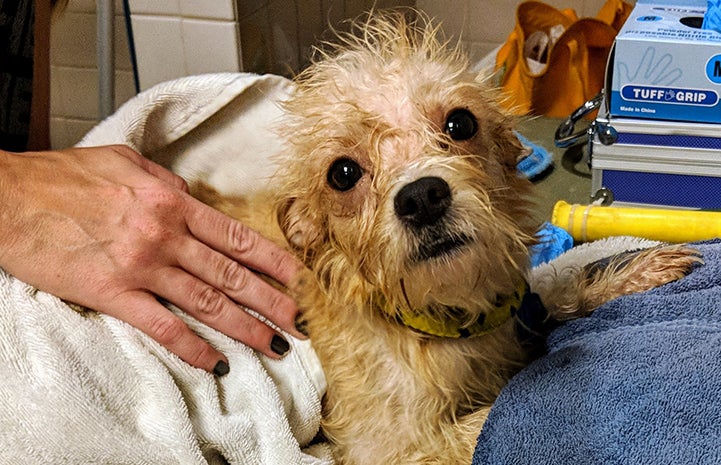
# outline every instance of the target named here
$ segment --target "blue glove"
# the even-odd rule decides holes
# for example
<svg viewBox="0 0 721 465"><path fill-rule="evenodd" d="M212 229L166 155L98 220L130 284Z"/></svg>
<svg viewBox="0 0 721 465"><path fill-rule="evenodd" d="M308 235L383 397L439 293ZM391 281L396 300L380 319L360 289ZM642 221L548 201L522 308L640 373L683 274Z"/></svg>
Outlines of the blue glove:
<svg viewBox="0 0 721 465"><path fill-rule="evenodd" d="M707 0L707 10L704 16L704 20L702 26L703 29L709 29L714 30L721 33L721 0Z"/></svg>
<svg viewBox="0 0 721 465"><path fill-rule="evenodd" d="M516 131L516 136L529 153L517 162L517 171L518 175L527 179L532 180L549 171L553 164L552 155L546 149L539 145L533 143Z"/></svg>
<svg viewBox="0 0 721 465"><path fill-rule="evenodd" d="M538 243L530 248L531 267L535 267L552 260L573 247L573 239L567 231L550 223L545 222L537 233Z"/></svg>

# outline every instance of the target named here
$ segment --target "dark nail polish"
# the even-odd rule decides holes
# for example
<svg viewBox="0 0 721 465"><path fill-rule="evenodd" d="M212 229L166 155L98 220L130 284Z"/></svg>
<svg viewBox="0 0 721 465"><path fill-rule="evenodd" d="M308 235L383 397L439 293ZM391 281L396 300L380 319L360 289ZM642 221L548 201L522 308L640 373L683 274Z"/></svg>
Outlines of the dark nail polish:
<svg viewBox="0 0 721 465"><path fill-rule="evenodd" d="M228 363L222 360L218 361L213 370L213 372L217 377L221 377L224 376L229 373L230 368L229 367Z"/></svg>
<svg viewBox="0 0 721 465"><path fill-rule="evenodd" d="M289 343L282 337L277 334L273 336L270 347L273 352L281 356L286 354L290 348Z"/></svg>
<svg viewBox="0 0 721 465"><path fill-rule="evenodd" d="M303 318L302 314L299 313L295 318L295 326L296 330L302 334L307 337L309 336L307 329L307 321Z"/></svg>

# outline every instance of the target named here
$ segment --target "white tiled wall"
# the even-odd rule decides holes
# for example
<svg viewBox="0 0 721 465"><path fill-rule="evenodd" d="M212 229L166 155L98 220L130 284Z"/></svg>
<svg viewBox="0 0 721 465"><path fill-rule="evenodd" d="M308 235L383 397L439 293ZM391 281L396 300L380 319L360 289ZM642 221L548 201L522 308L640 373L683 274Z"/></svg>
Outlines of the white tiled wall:
<svg viewBox="0 0 721 465"><path fill-rule="evenodd" d="M329 39L324 33L330 24L335 28L343 30L345 19L353 18L372 8L378 9L393 6L415 6L415 0L238 0L238 12L244 69L253 72L270 72L286 75L291 75L308 62L311 47L318 44L322 38Z"/></svg>
<svg viewBox="0 0 721 465"><path fill-rule="evenodd" d="M51 144L54 148L61 148L73 145L91 128L98 122L98 74L96 62L96 13L95 0L70 0L67 9L53 22L51 32L51 120L50 124ZM124 20L122 14L122 0L115 0L116 84L116 107L135 95L135 89Z"/></svg>
<svg viewBox="0 0 721 465"><path fill-rule="evenodd" d="M234 71L271 72L288 75L306 63L311 45L317 44L329 24L342 28L343 20L357 16L367 9L413 4L441 22L447 35L461 38L475 60L482 58L505 41L515 22L515 8L522 0L130 0L141 89L145 89L158 82L186 75L207 72ZM67 10L53 25L51 40L51 141L54 147L65 147L73 144L97 122L97 92L95 0L70 0ZM116 0L116 107L135 94L121 0ZM580 16L594 16L606 0L545 0L558 8L573 7Z"/></svg>
<svg viewBox="0 0 721 465"><path fill-rule="evenodd" d="M242 71L240 47L240 38L236 18L235 0L129 0L140 85L141 91L163 81L183 76L207 72Z"/></svg>
<svg viewBox="0 0 721 465"><path fill-rule="evenodd" d="M235 0L130 0L131 6L141 89L145 89L158 82L186 75L207 72L240 70L239 35L235 18ZM98 122L98 94L96 0L70 0L66 9L53 23L51 33L51 144L55 149L73 145ZM116 82L115 103L117 108L136 94L125 24L122 0L115 0L115 72Z"/></svg>
<svg viewBox="0 0 721 465"><path fill-rule="evenodd" d="M398 5L414 5L415 0L129 0L130 5L141 89L145 89L158 82L181 76L203 72L233 71L268 72L290 76L305 63L311 46L317 43L328 24L337 25L347 18L357 16L367 9Z"/></svg>

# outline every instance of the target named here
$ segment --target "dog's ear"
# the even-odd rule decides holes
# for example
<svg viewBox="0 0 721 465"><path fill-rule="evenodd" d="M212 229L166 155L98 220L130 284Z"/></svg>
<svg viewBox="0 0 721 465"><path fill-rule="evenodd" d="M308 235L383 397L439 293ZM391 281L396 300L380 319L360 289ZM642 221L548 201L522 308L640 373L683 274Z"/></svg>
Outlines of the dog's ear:
<svg viewBox="0 0 721 465"><path fill-rule="evenodd" d="M277 204L277 217L278 223L289 245L295 250L301 252L307 263L321 244L326 240L322 232L321 219L311 212L310 208L298 199L292 198L290 199L285 199Z"/></svg>

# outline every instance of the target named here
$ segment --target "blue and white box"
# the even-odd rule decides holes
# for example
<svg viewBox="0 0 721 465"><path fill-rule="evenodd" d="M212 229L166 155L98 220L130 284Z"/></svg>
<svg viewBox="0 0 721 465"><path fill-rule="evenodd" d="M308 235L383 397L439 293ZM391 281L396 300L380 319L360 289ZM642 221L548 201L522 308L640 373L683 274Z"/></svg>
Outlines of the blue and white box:
<svg viewBox="0 0 721 465"><path fill-rule="evenodd" d="M609 63L610 91L610 115L619 117L694 122L721 123L721 32L701 28L706 8L706 0L639 0L616 38L614 50Z"/></svg>

